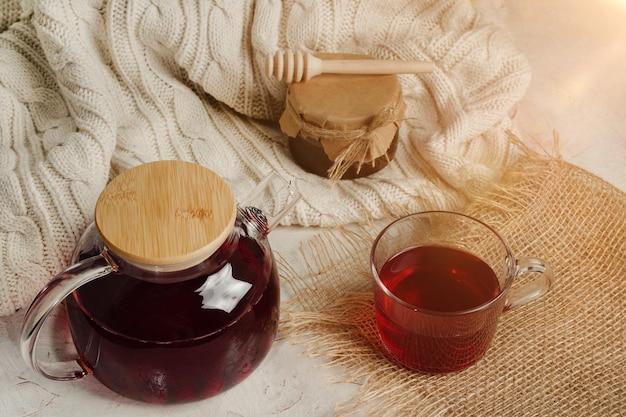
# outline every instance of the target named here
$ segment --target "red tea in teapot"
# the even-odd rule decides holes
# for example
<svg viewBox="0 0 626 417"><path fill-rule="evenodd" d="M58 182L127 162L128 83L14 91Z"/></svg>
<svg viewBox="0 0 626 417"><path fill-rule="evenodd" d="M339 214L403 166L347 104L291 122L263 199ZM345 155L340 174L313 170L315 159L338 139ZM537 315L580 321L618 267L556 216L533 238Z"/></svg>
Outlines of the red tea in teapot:
<svg viewBox="0 0 626 417"><path fill-rule="evenodd" d="M108 279L95 280L79 288L66 302L72 334L84 367L90 369L99 380L113 390L131 398L154 403L172 403L189 401L212 396L235 385L251 373L268 353L276 333L278 317L279 289L277 272L272 255L255 240L242 235L228 261L232 270L232 276L246 284L249 289L230 312L206 307L200 290L207 279L207 275L172 284L153 283L118 273Z"/></svg>

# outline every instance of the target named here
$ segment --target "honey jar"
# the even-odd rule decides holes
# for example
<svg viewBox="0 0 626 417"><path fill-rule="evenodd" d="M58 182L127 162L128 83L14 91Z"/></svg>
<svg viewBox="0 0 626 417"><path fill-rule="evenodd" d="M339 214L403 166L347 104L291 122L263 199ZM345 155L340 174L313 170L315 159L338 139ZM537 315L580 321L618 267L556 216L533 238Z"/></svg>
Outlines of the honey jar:
<svg viewBox="0 0 626 417"><path fill-rule="evenodd" d="M290 84L287 91L285 109L280 119L281 130L289 137L289 148L296 163L307 171L333 180L361 178L381 170L393 160L397 148L398 132L406 107L399 82L395 75L322 74L307 81ZM351 54L317 54L321 59L365 59L371 57Z"/></svg>

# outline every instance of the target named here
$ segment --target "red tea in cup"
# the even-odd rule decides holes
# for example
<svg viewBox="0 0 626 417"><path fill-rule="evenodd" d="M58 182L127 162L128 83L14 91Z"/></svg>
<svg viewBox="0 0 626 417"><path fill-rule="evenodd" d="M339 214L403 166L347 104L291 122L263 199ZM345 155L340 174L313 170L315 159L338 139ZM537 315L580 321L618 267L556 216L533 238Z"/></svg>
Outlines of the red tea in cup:
<svg viewBox="0 0 626 417"><path fill-rule="evenodd" d="M500 290L498 280L492 269L483 261L470 253L454 248L441 246L427 245L407 249L397 254L386 262L380 270L380 279L391 292L404 301L420 309L442 312L450 312L466 310L479 306L497 296Z"/></svg>
<svg viewBox="0 0 626 417"><path fill-rule="evenodd" d="M371 265L375 283L375 302L377 325L381 340L392 359L406 368L428 373L441 373L461 370L475 363L485 355L493 339L500 316L503 311L522 305L544 294L550 286L552 273L542 260L535 258L515 258L507 244L493 229L481 222L464 215L448 212L423 212L400 218L383 229L374 242L371 254ZM539 277L513 292L509 289L515 277L529 272L539 272Z"/></svg>
<svg viewBox="0 0 626 417"><path fill-rule="evenodd" d="M479 258L465 251L445 246L426 245L409 248L395 255L385 262L379 273L380 280L395 296L418 309L441 313L469 310L488 302L499 294L500 290L499 282L493 270ZM488 348L491 333L495 330L495 321L484 321L471 331L456 335L433 332L421 332L408 329L398 329L395 322L385 313L385 309L380 309L377 313L380 335L392 356L400 358L415 358L415 362L410 366L435 371L452 371L460 369L482 357Z"/></svg>

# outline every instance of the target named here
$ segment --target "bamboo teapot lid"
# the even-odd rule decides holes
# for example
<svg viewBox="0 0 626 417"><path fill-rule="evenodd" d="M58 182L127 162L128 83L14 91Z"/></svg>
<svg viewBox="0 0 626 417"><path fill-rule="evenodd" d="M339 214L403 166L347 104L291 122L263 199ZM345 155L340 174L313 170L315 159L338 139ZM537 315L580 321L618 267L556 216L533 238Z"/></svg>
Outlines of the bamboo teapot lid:
<svg viewBox="0 0 626 417"><path fill-rule="evenodd" d="M183 269L196 265L214 253L226 239L232 230L237 212L237 204L231 189L225 181L213 171L194 163L179 161L158 161L140 165L119 175L107 185L97 201L95 212L95 222L102 239L111 250L128 261L145 267L171 271Z"/></svg>

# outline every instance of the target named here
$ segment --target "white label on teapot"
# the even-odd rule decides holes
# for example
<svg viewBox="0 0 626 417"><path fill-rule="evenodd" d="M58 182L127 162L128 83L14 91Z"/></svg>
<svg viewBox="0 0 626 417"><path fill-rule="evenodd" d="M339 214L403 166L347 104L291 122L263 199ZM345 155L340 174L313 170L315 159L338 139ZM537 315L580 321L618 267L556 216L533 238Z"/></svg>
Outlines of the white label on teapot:
<svg viewBox="0 0 626 417"><path fill-rule="evenodd" d="M235 279L232 274L232 266L228 262L222 269L215 273L208 276L204 284L195 291L203 297L202 306L205 309L217 309L230 313L237 305L241 299L245 296L252 286L250 283Z"/></svg>

